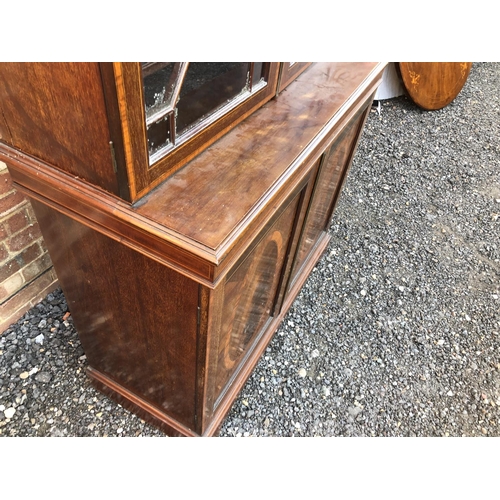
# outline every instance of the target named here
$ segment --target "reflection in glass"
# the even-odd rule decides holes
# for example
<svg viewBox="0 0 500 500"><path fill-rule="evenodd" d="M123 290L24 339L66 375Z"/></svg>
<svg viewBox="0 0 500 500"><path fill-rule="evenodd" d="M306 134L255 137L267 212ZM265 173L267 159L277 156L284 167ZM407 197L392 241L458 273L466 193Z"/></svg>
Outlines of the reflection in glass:
<svg viewBox="0 0 500 500"><path fill-rule="evenodd" d="M179 135L204 117L213 112L245 90L248 90L249 63L214 63L190 63L181 90L179 100L177 104L176 128Z"/></svg>
<svg viewBox="0 0 500 500"><path fill-rule="evenodd" d="M222 114L234 108L242 100L235 99L240 96L244 99L265 85L265 63L223 62L194 63L180 62L147 62L141 64L148 147L151 165L166 154L167 150L179 144L188 136L187 132L199 125L198 130L218 119L213 115L223 108Z"/></svg>
<svg viewBox="0 0 500 500"><path fill-rule="evenodd" d="M160 120L149 125L147 129L147 134L148 150L150 155L155 153L165 146L169 145L171 140L170 133L170 115L166 115Z"/></svg>
<svg viewBox="0 0 500 500"><path fill-rule="evenodd" d="M170 100L173 92L175 81L177 76L178 68L175 68L176 63L170 62L160 62L156 63L141 63L143 78L143 86L145 103L146 115L149 116L170 105Z"/></svg>
<svg viewBox="0 0 500 500"><path fill-rule="evenodd" d="M263 63L261 62L257 62L253 63L252 84L252 88L262 79L263 75Z"/></svg>

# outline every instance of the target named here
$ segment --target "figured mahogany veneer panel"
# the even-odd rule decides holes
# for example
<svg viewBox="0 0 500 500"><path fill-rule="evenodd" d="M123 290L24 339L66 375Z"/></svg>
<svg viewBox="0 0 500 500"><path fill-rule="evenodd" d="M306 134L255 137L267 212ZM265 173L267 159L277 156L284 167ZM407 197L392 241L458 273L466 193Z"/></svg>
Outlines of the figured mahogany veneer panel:
<svg viewBox="0 0 500 500"><path fill-rule="evenodd" d="M319 173L301 238L300 244L295 259L290 282L292 286L302 266L322 234L326 229L333 211L333 205L340 190L340 186L343 174L348 167L350 158L353 154L356 139L360 130L360 122L364 117L360 117L355 121L351 122L345 129L340 137L327 152Z"/></svg>
<svg viewBox="0 0 500 500"><path fill-rule="evenodd" d="M300 196L296 196L278 219L262 238L258 244L230 276L226 280L224 287L224 301L222 309L222 321L219 339L219 349L216 380L216 393L220 394L222 390L244 357L250 347L271 318L290 239Z"/></svg>
<svg viewBox="0 0 500 500"><path fill-rule="evenodd" d="M259 202L277 183L301 154L307 159L308 147L313 140L318 142L318 136L330 121L340 120L344 116L346 104L356 92L368 91L362 87L366 80L371 95L373 87L373 80L379 78L384 66L373 63L315 63L276 99L269 102L146 196L136 206L137 212L212 249L217 249L243 222L245 218L251 217L261 209ZM354 106L356 102L350 101L349 105Z"/></svg>
<svg viewBox="0 0 500 500"><path fill-rule="evenodd" d="M197 370L197 338L198 284L193 281L125 246L33 200L33 205L62 288L64 292L90 366L171 416L187 427L193 429L195 424L195 405Z"/></svg>
<svg viewBox="0 0 500 500"><path fill-rule="evenodd" d="M113 170L112 156L109 143L110 139L100 72L98 63L2 63L0 67L0 112L8 126L4 128L0 120L0 134L4 141L23 151L76 176L87 181L100 186L111 193L118 194L118 184L116 175ZM74 88L78 81L78 91Z"/></svg>

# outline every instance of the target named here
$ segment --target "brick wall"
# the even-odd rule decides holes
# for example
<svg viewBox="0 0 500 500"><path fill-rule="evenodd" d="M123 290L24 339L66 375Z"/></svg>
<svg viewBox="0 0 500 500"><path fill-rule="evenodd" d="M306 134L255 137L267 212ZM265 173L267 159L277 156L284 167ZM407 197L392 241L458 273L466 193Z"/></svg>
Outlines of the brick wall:
<svg viewBox="0 0 500 500"><path fill-rule="evenodd" d="M30 203L27 198L13 188L9 173L4 163L0 162L0 335L11 324L16 321L30 308L40 301L57 286L57 278L54 271Z"/></svg>

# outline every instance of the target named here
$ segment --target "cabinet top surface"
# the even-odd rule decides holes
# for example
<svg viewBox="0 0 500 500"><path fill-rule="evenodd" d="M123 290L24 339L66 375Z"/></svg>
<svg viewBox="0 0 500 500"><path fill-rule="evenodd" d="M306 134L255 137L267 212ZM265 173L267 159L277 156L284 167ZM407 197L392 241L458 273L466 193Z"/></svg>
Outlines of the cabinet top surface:
<svg viewBox="0 0 500 500"><path fill-rule="evenodd" d="M165 181L135 205L134 211L171 230L214 250L219 248L258 213L296 163L329 122L340 119L346 106L352 105L360 94L380 77L385 65L378 63L315 63L277 98L271 101L240 124L188 164Z"/></svg>

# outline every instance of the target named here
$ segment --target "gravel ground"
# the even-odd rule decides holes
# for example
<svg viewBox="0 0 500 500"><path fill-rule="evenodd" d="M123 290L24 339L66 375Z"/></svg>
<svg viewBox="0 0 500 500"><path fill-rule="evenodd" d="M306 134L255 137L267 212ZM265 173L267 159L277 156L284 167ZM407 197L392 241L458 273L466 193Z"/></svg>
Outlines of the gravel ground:
<svg viewBox="0 0 500 500"><path fill-rule="evenodd" d="M405 97L387 100L372 108L357 154L330 228L333 238L222 425L220 436L500 436L500 231L500 63L475 64L459 98L442 110L430 112L421 110ZM85 375L87 363L61 290L55 291L0 336L0 436L163 436L160 432L94 390Z"/></svg>

